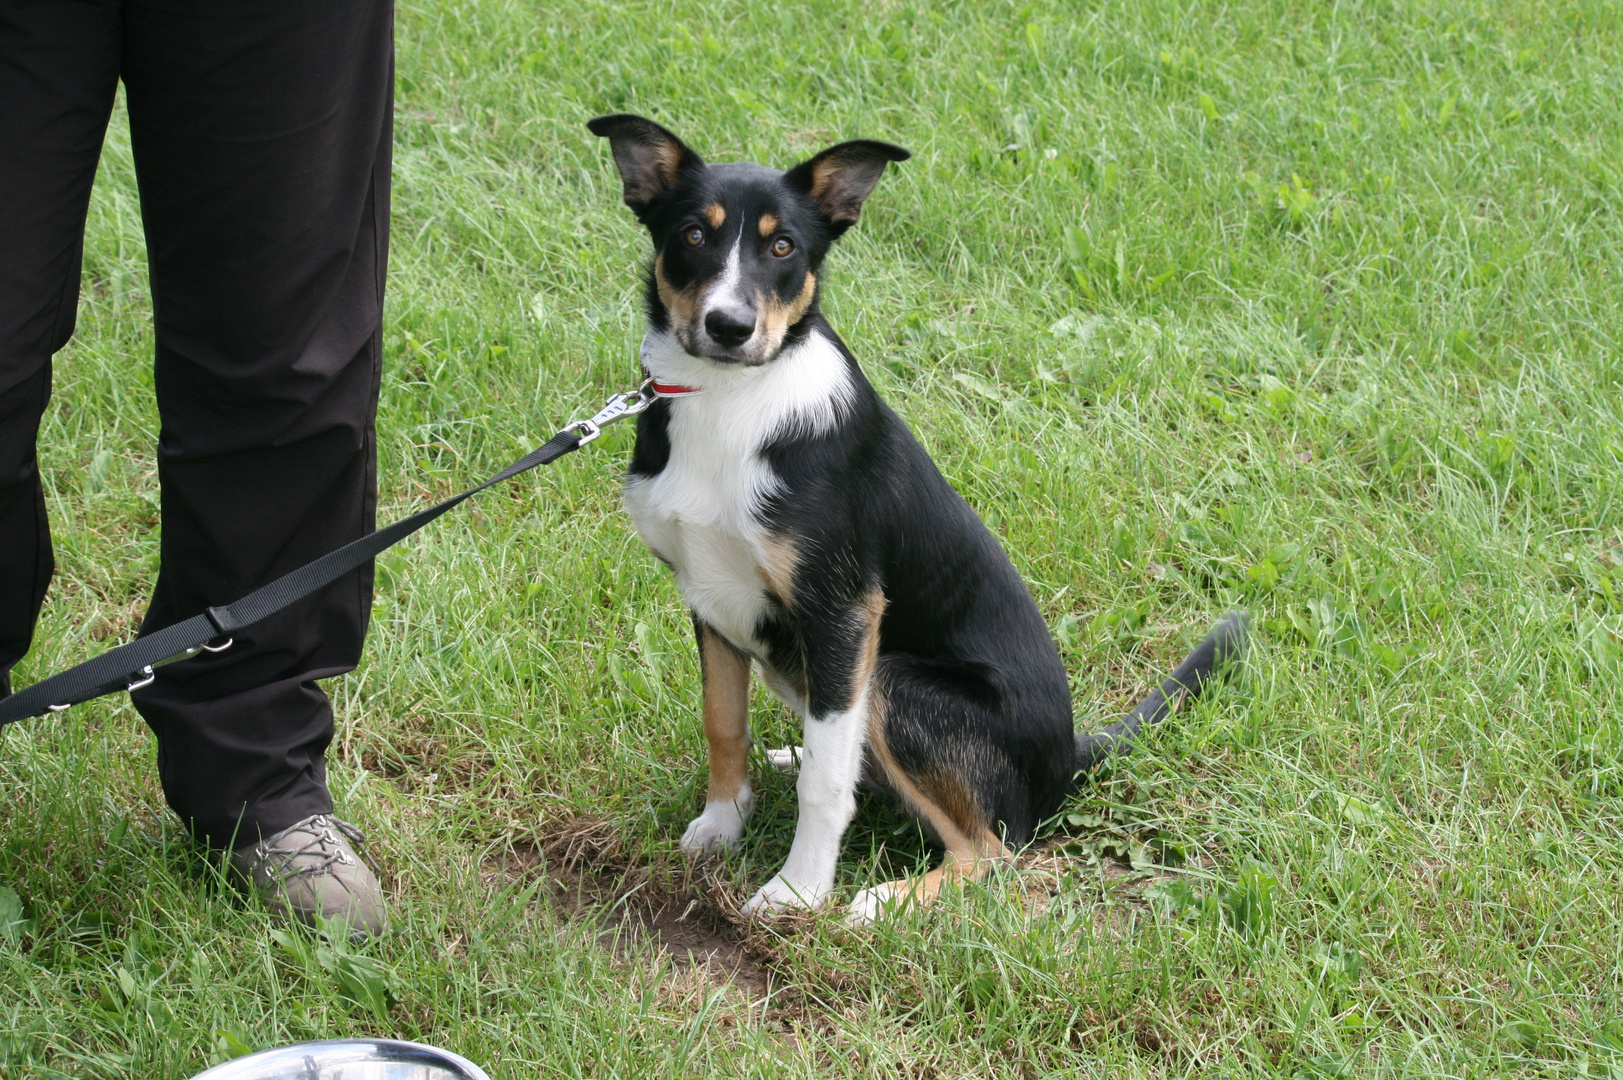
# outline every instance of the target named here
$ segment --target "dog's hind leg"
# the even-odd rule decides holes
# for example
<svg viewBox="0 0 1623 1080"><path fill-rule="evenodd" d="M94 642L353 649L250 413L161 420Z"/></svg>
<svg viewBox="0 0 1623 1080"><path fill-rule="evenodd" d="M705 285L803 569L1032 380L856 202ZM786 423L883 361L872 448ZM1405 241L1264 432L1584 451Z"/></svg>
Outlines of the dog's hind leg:
<svg viewBox="0 0 1623 1080"><path fill-rule="evenodd" d="M956 850L949 848L943 861L939 866L919 877L896 880L863 890L852 899L844 921L851 926L867 926L912 904L926 905L934 901L945 885L967 881L979 881L994 866L1007 861L1007 855L979 854L974 845L966 845L966 849Z"/></svg>
<svg viewBox="0 0 1623 1080"><path fill-rule="evenodd" d="M734 846L740 840L754 802L747 771L749 684L749 659L706 624L695 618L700 654L703 685L704 728L709 748L709 780L705 810L689 824L679 844L683 851L693 856L709 854Z"/></svg>
<svg viewBox="0 0 1623 1080"><path fill-rule="evenodd" d="M870 759L886 785L936 835L946 850L941 865L919 877L887 882L859 892L851 902L846 921L852 925L865 925L910 903L929 904L948 883L980 880L991 869L1009 858L1008 850L987 824L971 785L946 766L910 773L899 766L889 749L884 713L876 710L871 720L868 743Z"/></svg>

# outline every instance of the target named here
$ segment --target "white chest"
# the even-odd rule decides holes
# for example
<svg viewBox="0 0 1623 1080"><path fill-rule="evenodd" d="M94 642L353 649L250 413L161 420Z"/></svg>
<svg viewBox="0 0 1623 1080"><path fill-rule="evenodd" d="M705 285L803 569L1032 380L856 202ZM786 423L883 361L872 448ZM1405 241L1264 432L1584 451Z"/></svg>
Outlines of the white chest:
<svg viewBox="0 0 1623 1080"><path fill-rule="evenodd" d="M690 356L665 335L649 334L641 353L645 368L663 381L701 388L703 393L670 401L667 428L671 456L656 476L629 478L624 501L637 532L653 551L673 566L685 599L699 616L741 649L761 655L755 632L770 603L766 582L783 573L781 548L762 524L762 504L782 488L781 481L761 456L762 449L789 431L812 433L836 425L854 388L843 358L830 341L816 334L760 368L721 367Z"/></svg>
<svg viewBox="0 0 1623 1080"><path fill-rule="evenodd" d="M735 645L758 656L762 651L754 633L769 602L760 568L764 565L768 536L755 518L762 498L775 484L769 468L757 459L722 463L689 440L673 440L671 460L656 477L630 479L625 488L625 504L639 535L654 552L673 566L680 588L695 613Z"/></svg>

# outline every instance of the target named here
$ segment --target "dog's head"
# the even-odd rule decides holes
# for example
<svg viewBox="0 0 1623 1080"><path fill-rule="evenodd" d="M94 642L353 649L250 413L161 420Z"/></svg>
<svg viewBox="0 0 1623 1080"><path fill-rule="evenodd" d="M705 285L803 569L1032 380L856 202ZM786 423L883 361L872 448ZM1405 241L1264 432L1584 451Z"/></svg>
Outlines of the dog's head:
<svg viewBox="0 0 1623 1080"><path fill-rule="evenodd" d="M656 329L671 333L689 354L720 364L762 365L773 360L816 303L820 265L832 242L858 219L862 204L875 187L888 162L907 160L910 152L890 144L865 140L840 143L785 172L746 163L708 165L668 130L642 117L622 114L591 119L588 130L609 140L624 186L624 200L650 232L656 249L649 284L649 315Z"/></svg>

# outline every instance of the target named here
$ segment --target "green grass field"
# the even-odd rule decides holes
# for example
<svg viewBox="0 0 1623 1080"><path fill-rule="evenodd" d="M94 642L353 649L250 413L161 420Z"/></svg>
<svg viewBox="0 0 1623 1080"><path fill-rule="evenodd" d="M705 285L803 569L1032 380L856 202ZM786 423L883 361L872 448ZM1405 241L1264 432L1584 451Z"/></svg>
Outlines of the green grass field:
<svg viewBox="0 0 1623 1080"><path fill-rule="evenodd" d="M341 715L330 775L341 812L371 834L400 930L364 950L279 931L191 849L156 788L151 737L122 697L0 735L0 1076L181 1078L247 1050L308 1038L380 1033L446 1045L498 1077L1623 1077L1623 222L1623 10L1610 0L1316 0L861 4L412 0L400 15L393 249L380 423L382 515L389 520L487 475L634 378L644 249L590 115L630 109L662 119L709 158L790 165L834 140L873 136L910 147L830 262L826 309L877 384L1005 543L1062 643L1084 725L1129 705L1229 605L1249 606L1260 631L1246 669L1085 792L1017 872L872 932L844 931L835 917L750 929L735 911L787 853L794 782L755 763L758 813L739 857L689 870L675 842L703 796L697 666L680 595L617 508L631 431L486 495L382 559L370 643L359 671L330 685ZM129 637L154 581L157 547L150 306L128 138L116 116L89 221L80 331L61 355L41 446L61 565L21 685ZM932 858L916 829L877 804L860 812L840 870L845 895ZM762 694L753 714L758 746L794 741L785 713Z"/></svg>

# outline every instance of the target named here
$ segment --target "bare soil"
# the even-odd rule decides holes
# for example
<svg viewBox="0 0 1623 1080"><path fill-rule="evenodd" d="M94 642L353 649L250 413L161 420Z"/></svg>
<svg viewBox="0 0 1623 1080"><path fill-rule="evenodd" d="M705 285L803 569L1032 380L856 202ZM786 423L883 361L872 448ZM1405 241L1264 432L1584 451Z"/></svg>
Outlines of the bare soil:
<svg viewBox="0 0 1623 1080"><path fill-rule="evenodd" d="M731 899L701 871L671 871L622 859L613 844L600 845L574 831L567 837L552 837L545 845L517 842L493 870L510 879L530 881L545 876L548 900L570 920L590 919L598 923L600 944L626 959L652 948L664 953L678 971L702 973L713 985L733 985L751 1002L762 1002L781 988L783 981L774 979L774 952L760 934L744 926Z"/></svg>

